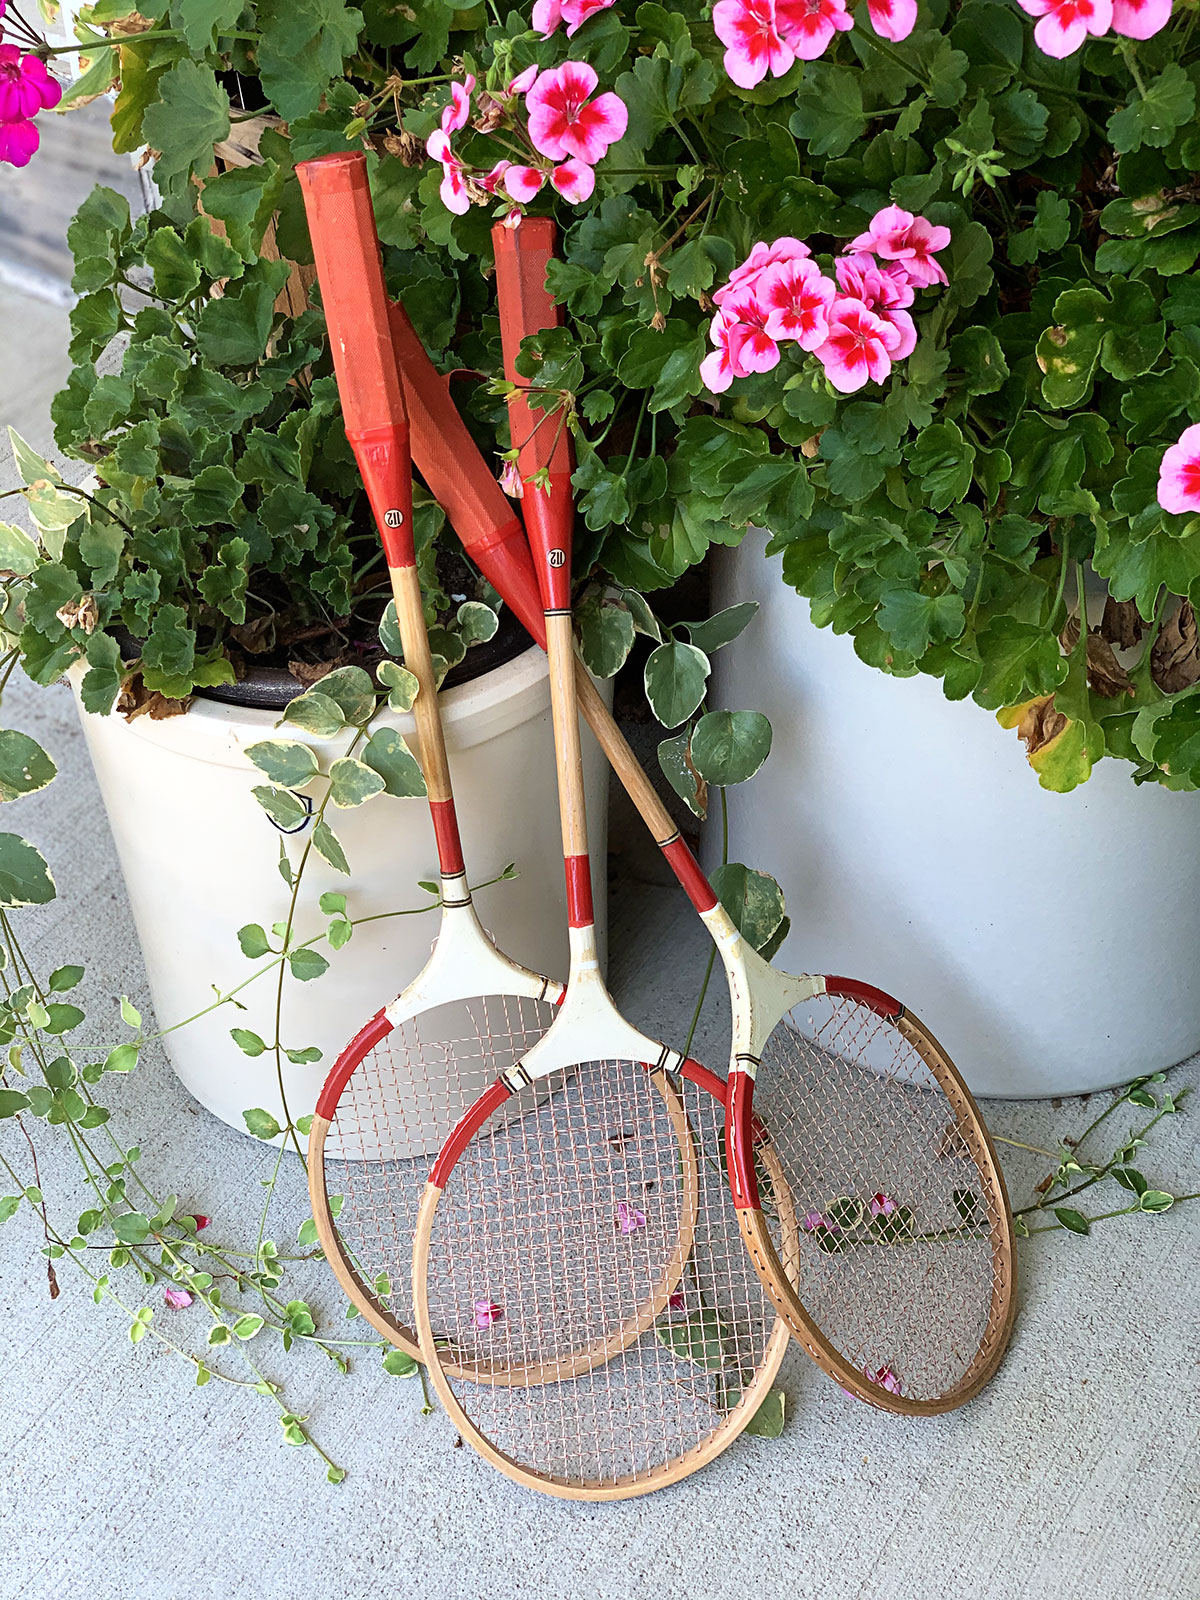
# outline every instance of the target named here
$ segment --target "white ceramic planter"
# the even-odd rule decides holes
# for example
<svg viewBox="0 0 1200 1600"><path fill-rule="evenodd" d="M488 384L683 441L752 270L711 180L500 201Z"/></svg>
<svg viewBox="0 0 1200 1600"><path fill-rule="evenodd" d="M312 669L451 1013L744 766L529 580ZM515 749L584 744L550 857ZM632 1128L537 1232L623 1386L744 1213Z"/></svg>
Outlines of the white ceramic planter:
<svg viewBox="0 0 1200 1600"><path fill-rule="evenodd" d="M157 1024L165 1028L195 1013L255 970L239 949L236 930L250 921L269 927L286 916L289 894L276 868L280 837L250 792L262 776L244 754L246 746L274 735L278 714L197 699L186 715L159 721L80 716L119 855L146 963ZM531 968L564 978L568 954L546 658L533 648L475 681L444 691L441 705L470 880L481 883L515 860L521 876L477 895L478 913L508 953ZM319 1046L321 1063L285 1066L288 1107L294 1117L311 1111L328 1068L347 1039L416 975L427 959L438 924L434 913L385 919L359 928L341 953L321 946L333 969L314 982L285 981L282 1040L287 1047ZM296 930L303 939L325 926L316 901L324 889L345 892L351 917L367 917L425 903L418 879L437 880L437 862L426 802L380 796L358 809L330 813L351 865L349 880L311 854ZM166 1048L182 1082L201 1104L244 1132L243 1110L260 1106L283 1120L273 1054L248 1058L229 1038L232 1025L274 1039L275 975L260 979L237 995L244 1012L227 1005L165 1038ZM585 734L585 760L597 920L602 938L605 926L606 769L595 743ZM319 741L288 725L285 736L307 741L320 752L323 766L342 752L345 740ZM385 719L412 740L412 718L385 713ZM285 840L295 864L307 835Z"/></svg>
<svg viewBox="0 0 1200 1600"><path fill-rule="evenodd" d="M851 640L811 625L808 603L781 581L778 560L763 559L764 537L751 533L737 551L721 552L714 605L756 598L763 609L743 638L716 657L715 704L762 709L774 724L773 753L753 782L729 792L731 857L773 872L783 885L794 926L778 959L792 971L833 972L871 980L912 1006L945 1045L975 1092L984 1095L1042 1096L1090 1091L1166 1067L1200 1048L1200 795L1133 785L1128 764L1104 760L1087 783L1066 796L1041 790L1017 740L974 703L948 703L933 678L892 679L858 661Z"/></svg>

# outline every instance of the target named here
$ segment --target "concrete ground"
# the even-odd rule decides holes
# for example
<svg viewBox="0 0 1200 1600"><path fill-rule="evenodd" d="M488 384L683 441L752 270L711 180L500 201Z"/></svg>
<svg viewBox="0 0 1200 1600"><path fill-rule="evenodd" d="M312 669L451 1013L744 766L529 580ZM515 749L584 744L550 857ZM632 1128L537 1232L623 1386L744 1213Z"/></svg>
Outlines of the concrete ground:
<svg viewBox="0 0 1200 1600"><path fill-rule="evenodd" d="M39 1233L25 1212L0 1230L0 1320L5 1336L0 1412L0 1600L95 1599L242 1600L494 1597L737 1600L764 1592L812 1600L1192 1600L1199 1594L1198 1204L1101 1223L1089 1238L1051 1231L1021 1245L1019 1318L1010 1354L993 1384L963 1412L907 1423L851 1401L795 1352L784 1367L790 1419L780 1440L743 1439L695 1478L655 1496L604 1507L554 1502L522 1491L481 1463L439 1414L423 1415L417 1382L386 1376L375 1353L355 1360L345 1378L317 1352L263 1349L264 1366L348 1477L332 1488L314 1451L286 1445L271 1403L245 1388L194 1385L192 1368L148 1340L130 1345L127 1316L108 1301L97 1307L78 1271L60 1264L61 1294L51 1301ZM28 729L54 754L61 776L48 790L5 813L3 825L32 837L53 864L60 896L49 908L18 913L17 928L38 968L83 961L91 1037L113 1038L121 992L149 1011L142 964L108 829L67 692L14 682L5 694L3 726ZM251 1246L273 1153L215 1120L188 1098L159 1049L110 1095L117 1137L140 1143L145 1181L211 1217L213 1236ZM685 1033L707 952L678 892L622 874L613 887L612 984L633 1020L669 1039ZM49 442L44 407L66 368L63 301L16 290L0 286L6 372L0 407L35 445ZM1028 1204L1047 1159L1020 1146L1052 1148L1064 1134L1079 1133L1109 1101L989 1102L1015 1205ZM1141 1162L1157 1188L1195 1190L1195 1110L1163 1121ZM65 1225L87 1201L61 1139L38 1125L41 1186ZM291 1292L311 1299L325 1330L355 1338L325 1269L300 1265ZM308 1212L299 1165L285 1161L269 1232L287 1242ZM157 1325L197 1350L205 1334L201 1308L171 1313L158 1301ZM719 1061L722 1007L714 992L697 1033L697 1053ZM1200 1079L1197 1060L1170 1075L1174 1092ZM123 1286L135 1307L144 1297L137 1281ZM86 171L104 166L93 145ZM14 193L5 174L0 209Z"/></svg>

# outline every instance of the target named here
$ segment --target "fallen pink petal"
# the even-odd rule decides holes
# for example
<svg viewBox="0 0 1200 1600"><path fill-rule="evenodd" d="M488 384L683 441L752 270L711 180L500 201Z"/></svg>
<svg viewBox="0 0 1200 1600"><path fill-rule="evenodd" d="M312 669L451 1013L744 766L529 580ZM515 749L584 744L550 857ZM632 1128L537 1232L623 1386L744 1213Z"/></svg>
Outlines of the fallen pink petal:
<svg viewBox="0 0 1200 1600"><path fill-rule="evenodd" d="M890 1364L886 1364L873 1371L864 1367L864 1374L870 1382L894 1395L900 1395L902 1390L900 1381Z"/></svg>
<svg viewBox="0 0 1200 1600"><path fill-rule="evenodd" d="M167 1286L164 1291L164 1301L170 1308L178 1310L185 1309L193 1303L193 1296L185 1289L173 1286Z"/></svg>
<svg viewBox="0 0 1200 1600"><path fill-rule="evenodd" d="M888 1216L892 1214L898 1209L896 1201L890 1196L881 1192L875 1194L869 1202L869 1212L872 1217Z"/></svg>
<svg viewBox="0 0 1200 1600"><path fill-rule="evenodd" d="M500 1305L493 1301L485 1299L479 1299L473 1302L474 1325L482 1330L494 1325L503 1318L503 1311Z"/></svg>
<svg viewBox="0 0 1200 1600"><path fill-rule="evenodd" d="M620 1233L625 1236L631 1234L648 1225L645 1214L637 1208L626 1202L622 1201L616 1205L616 1218Z"/></svg>

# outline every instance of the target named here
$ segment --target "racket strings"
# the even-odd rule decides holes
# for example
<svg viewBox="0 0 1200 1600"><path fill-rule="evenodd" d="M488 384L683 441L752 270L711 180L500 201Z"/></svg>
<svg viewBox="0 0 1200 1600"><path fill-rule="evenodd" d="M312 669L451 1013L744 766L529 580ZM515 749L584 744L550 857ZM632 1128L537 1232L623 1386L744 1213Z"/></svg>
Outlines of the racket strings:
<svg viewBox="0 0 1200 1600"><path fill-rule="evenodd" d="M427 1279L430 1324L456 1373L445 1378L461 1420L524 1472L584 1491L640 1484L678 1471L679 1463L732 1437L766 1392L787 1341L743 1248L723 1169L723 1106L689 1084L660 1091L642 1066L629 1062L591 1062L556 1077L548 1100L516 1121L483 1132L456 1166L433 1216ZM496 1370L519 1374L522 1387L503 1387L488 1378Z"/></svg>
<svg viewBox="0 0 1200 1600"><path fill-rule="evenodd" d="M556 1010L551 1004L522 996L488 995L446 1005L406 1018L364 1055L346 1082L326 1135L323 1155L325 1184L342 1249L368 1293L409 1330L412 1324L411 1266L413 1234L431 1162L453 1126L488 1084L522 1057L547 1030Z"/></svg>
<svg viewBox="0 0 1200 1600"><path fill-rule="evenodd" d="M847 1362L885 1390L916 1400L941 1398L963 1385L989 1335L1000 1303L1005 1202L986 1165L974 1159L978 1143L969 1101L948 1082L950 1092L900 1027L855 1000L822 996L777 1026L764 1052L755 1108L778 1155L799 1224L793 1258L784 1264L807 1313ZM762 1207L776 1236L770 1184L762 1185Z"/></svg>

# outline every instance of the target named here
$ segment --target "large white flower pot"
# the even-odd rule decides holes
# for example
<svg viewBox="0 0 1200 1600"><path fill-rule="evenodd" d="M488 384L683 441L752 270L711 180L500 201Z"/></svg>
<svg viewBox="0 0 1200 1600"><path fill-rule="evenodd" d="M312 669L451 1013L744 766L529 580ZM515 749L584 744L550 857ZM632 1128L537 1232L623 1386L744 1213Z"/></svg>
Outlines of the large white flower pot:
<svg viewBox="0 0 1200 1600"><path fill-rule="evenodd" d="M197 699L186 714L161 721L80 715L111 826L144 954L157 1025L165 1029L201 1010L261 966L241 955L236 930L250 922L269 927L287 916L289 894L277 867L280 836L250 793L264 779L243 752L256 741L280 735L312 743L326 769L348 741L314 739L290 725L277 735L278 713ZM477 894L478 913L505 952L534 969L565 979L568 952L546 657L533 648L471 682L443 691L441 702L468 873L479 884L515 860L520 877ZM293 1118L311 1111L327 1070L348 1037L420 972L438 928L436 912L370 922L338 953L321 943L332 969L310 983L285 979L281 1035L286 1048L320 1047L321 1063L285 1065L287 1104ZM310 853L295 926L301 940L325 927L317 898L325 889L345 892L350 917L368 917L429 903L417 882L438 877L432 829L425 801L378 796L358 809L328 812L352 868L348 879ZM274 1055L246 1056L229 1037L233 1026L275 1039L276 975L271 973L237 994L244 1011L225 1005L165 1037L164 1043L180 1079L197 1100L229 1124L244 1131L243 1110L259 1106L284 1121ZM597 746L585 735L585 761L596 911L602 940L605 926L606 771ZM385 713L382 719L413 740L412 718ZM289 858L298 862L308 830L285 838Z"/></svg>
<svg viewBox="0 0 1200 1600"><path fill-rule="evenodd" d="M793 926L777 960L792 971L832 972L867 979L898 996L933 1029L977 1094L1039 1096L1088 1092L1166 1067L1200 1049L1200 795L1132 784L1128 763L1103 760L1087 783L1066 796L1042 791L1015 736L973 703L949 703L932 678L893 679L858 661L851 640L812 626L808 603L782 581L778 561L763 558L764 537L752 532L737 551L720 552L714 604L757 599L762 609L745 634L716 658L714 704L763 710L773 722L774 742L768 762L750 783L729 792L731 857L774 873L784 888Z"/></svg>

